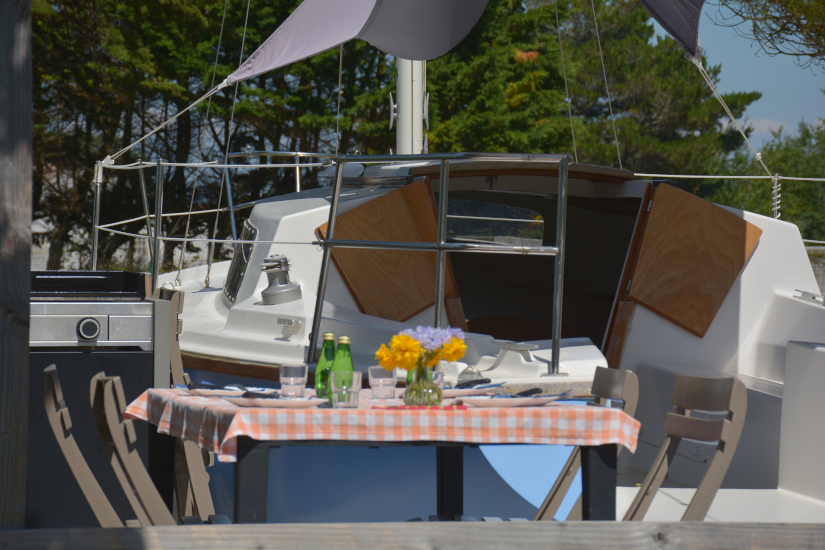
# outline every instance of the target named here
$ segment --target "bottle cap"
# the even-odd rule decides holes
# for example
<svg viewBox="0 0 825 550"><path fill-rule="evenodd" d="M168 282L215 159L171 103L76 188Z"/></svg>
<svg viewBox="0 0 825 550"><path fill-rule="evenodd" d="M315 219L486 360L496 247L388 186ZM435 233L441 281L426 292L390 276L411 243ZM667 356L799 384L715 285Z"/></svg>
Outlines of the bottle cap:
<svg viewBox="0 0 825 550"><path fill-rule="evenodd" d="M340 336L338 339L338 344L344 344L349 345L350 343L350 337L346 336Z"/></svg>
<svg viewBox="0 0 825 550"><path fill-rule="evenodd" d="M326 340L330 340L334 341L334 333L329 332L323 334L323 338L326 342Z"/></svg>

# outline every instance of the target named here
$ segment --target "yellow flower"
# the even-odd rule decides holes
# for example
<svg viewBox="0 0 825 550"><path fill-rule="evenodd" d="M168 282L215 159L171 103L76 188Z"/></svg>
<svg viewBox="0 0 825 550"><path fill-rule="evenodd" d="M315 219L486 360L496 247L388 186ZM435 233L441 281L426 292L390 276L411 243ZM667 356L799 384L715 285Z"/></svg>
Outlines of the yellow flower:
<svg viewBox="0 0 825 550"><path fill-rule="evenodd" d="M380 348L376 351L375 358L379 361L379 365L389 371L393 370L395 367L392 360L392 355L389 349L383 344L381 344Z"/></svg>
<svg viewBox="0 0 825 550"><path fill-rule="evenodd" d="M388 370L398 367L408 370L414 368L423 350L421 346L415 339L408 335L404 334L400 334L392 337L389 348L382 344L375 356L381 366Z"/></svg>
<svg viewBox="0 0 825 550"><path fill-rule="evenodd" d="M463 340L453 337L452 337L449 342L445 343L442 347L439 354L441 359L448 361L456 361L463 357L466 351L467 347Z"/></svg>

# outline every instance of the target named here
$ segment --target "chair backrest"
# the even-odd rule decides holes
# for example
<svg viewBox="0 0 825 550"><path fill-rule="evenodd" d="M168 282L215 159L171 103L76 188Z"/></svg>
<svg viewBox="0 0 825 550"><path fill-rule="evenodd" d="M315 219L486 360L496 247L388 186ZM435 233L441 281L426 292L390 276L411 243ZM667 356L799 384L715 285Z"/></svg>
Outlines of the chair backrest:
<svg viewBox="0 0 825 550"><path fill-rule="evenodd" d="M152 295L154 299L166 300L171 302L171 328L169 336L170 340L170 362L171 378L172 384L189 384L189 376L184 372L183 367L179 341L179 337L182 330L182 321L178 316L183 310L184 296L184 292L166 288L160 287L155 289Z"/></svg>
<svg viewBox="0 0 825 550"><path fill-rule="evenodd" d="M119 377L107 377L102 371L91 380L91 397L93 414L102 443L125 493L137 516L141 526L166 525L176 525L175 521L157 490L140 457L135 446L136 434L132 420L122 418L122 413L127 404Z"/></svg>
<svg viewBox="0 0 825 550"><path fill-rule="evenodd" d="M589 404L599 406L607 406L610 400L622 401L622 408L629 416L634 416L636 411L639 393L638 377L631 371L597 367L591 390L594 400ZM581 465L581 447L575 446L555 482L533 520L552 520L562 503ZM582 520L582 500L580 496L568 515L567 520Z"/></svg>
<svg viewBox="0 0 825 550"><path fill-rule="evenodd" d="M639 395L639 384L637 375L631 371L607 368L597 367L591 391L594 398L592 405L607 406L609 401L614 400L622 401L622 410L630 416L635 416Z"/></svg>
<svg viewBox="0 0 825 550"><path fill-rule="evenodd" d="M664 429L667 436L653 465L623 520L642 520L663 481L676 454L677 448L682 438L708 442L717 441L716 450L693 498L683 516L681 521L700 521L704 519L717 491L720 487L737 447L744 424L747 406L747 390L740 380L733 378L706 378L684 375L678 375L672 401L676 408L675 413L667 413ZM723 416L716 418L703 418L691 415L691 411L720 412Z"/></svg>
<svg viewBox="0 0 825 550"><path fill-rule="evenodd" d="M209 485L209 476L206 470L206 465L212 462L210 455L206 455L193 441L179 441L176 445L175 470L176 490L178 511L181 517L199 515L204 522L215 515L214 506ZM183 322L177 317L183 311L184 295L183 291L159 287L153 293L153 298L171 301L170 359L171 383L188 385L190 381L188 374L184 373L179 340Z"/></svg>
<svg viewBox="0 0 825 550"><path fill-rule="evenodd" d="M55 435L58 444L71 470L101 527L123 527L123 523L120 519L91 471L76 442L72 430L72 424L68 409L65 403L56 365L52 364L43 371L42 385L43 397L48 420Z"/></svg>

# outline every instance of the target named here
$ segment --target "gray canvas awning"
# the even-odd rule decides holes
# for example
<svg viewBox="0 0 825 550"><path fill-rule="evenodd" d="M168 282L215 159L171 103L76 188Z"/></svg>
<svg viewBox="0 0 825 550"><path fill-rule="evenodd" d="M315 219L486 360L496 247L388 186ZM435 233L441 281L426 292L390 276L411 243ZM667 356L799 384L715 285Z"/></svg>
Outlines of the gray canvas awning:
<svg viewBox="0 0 825 550"><path fill-rule="evenodd" d="M705 0L639 0L651 15L684 49L687 58L697 60L701 57L701 50L698 32L701 13Z"/></svg>
<svg viewBox="0 0 825 550"><path fill-rule="evenodd" d="M304 0L287 19L225 82L229 84L250 78L326 51L355 38L359 38L390 54L404 59L423 60L436 58L446 53L465 37L476 23L487 6L488 0Z"/></svg>

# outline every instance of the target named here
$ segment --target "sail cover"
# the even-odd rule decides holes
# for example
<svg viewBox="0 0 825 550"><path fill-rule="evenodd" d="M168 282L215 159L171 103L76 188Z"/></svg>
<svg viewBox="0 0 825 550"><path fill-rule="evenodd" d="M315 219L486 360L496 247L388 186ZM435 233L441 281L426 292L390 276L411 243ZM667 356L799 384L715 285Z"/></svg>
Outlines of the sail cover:
<svg viewBox="0 0 825 550"><path fill-rule="evenodd" d="M290 64L336 47L354 38L360 38L388 53L404 59L425 60L441 56L458 44L470 31L486 8L488 0L304 0L277 30L234 72L226 80L226 84L232 84Z"/></svg>
<svg viewBox="0 0 825 550"><path fill-rule="evenodd" d="M701 55L701 50L698 33L701 13L705 0L640 0L650 14L684 49L686 57L693 60L698 60Z"/></svg>

